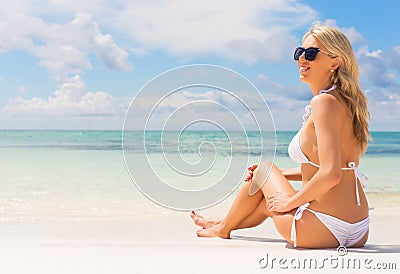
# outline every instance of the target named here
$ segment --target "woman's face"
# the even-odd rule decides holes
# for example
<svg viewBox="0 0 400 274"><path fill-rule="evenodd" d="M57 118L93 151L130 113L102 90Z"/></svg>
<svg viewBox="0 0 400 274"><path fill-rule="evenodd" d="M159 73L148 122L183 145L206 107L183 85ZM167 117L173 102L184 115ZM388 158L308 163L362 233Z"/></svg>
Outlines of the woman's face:
<svg viewBox="0 0 400 274"><path fill-rule="evenodd" d="M303 42L302 47L306 49L311 47L315 47L325 51L325 52L319 51L316 57L313 61L309 61L305 59L305 52L301 55L298 61L298 65L300 76L300 80L307 83L311 84L319 82L329 82L332 74L331 70L332 68L332 63L333 59L326 54L326 50L319 42L318 40L311 35L310 35L305 38Z"/></svg>

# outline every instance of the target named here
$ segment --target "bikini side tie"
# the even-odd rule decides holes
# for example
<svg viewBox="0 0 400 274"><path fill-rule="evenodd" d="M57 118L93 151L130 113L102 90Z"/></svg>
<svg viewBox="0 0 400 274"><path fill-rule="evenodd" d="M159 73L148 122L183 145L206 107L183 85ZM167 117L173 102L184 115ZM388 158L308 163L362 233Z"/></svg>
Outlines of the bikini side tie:
<svg viewBox="0 0 400 274"><path fill-rule="evenodd" d="M298 208L295 213L292 221L291 234L291 239L294 243L294 247L297 247L296 240L296 221L301 219L302 216L304 211L305 211L310 204L308 202L303 205L299 207Z"/></svg>
<svg viewBox="0 0 400 274"><path fill-rule="evenodd" d="M359 192L358 187L358 179L363 186L364 184L364 183L367 179L367 178L357 167L355 162L350 162L349 161L347 170L353 170L355 175L356 193L357 205L359 206L361 205L360 200Z"/></svg>

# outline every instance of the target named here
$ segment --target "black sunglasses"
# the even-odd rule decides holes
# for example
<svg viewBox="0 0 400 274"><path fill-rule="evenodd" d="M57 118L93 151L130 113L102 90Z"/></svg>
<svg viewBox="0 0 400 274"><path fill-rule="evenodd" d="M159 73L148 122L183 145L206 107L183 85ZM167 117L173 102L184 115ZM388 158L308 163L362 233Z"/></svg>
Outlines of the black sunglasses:
<svg viewBox="0 0 400 274"><path fill-rule="evenodd" d="M317 56L318 52L320 52L320 51L329 55L329 53L324 51L320 49L315 47L311 47L306 49L302 47L297 47L294 52L294 60L298 61L301 55L305 52L305 59L309 61L314 61Z"/></svg>

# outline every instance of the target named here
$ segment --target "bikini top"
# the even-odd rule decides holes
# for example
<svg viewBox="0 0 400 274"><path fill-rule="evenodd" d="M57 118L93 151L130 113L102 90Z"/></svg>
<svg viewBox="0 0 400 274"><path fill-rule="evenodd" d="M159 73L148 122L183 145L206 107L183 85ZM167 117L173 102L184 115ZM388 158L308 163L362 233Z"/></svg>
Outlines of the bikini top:
<svg viewBox="0 0 400 274"><path fill-rule="evenodd" d="M289 157L294 161L298 163L305 164L309 164L319 169L319 165L309 160L302 150L300 144L300 137L302 129L309 116L311 115L312 110L310 105L305 106L305 113L303 116L303 125L302 127L293 138L290 143L288 149ZM343 170L354 170L356 185L355 183L356 193L357 205L360 205L360 200L357 181L359 180L362 184L368 178L360 172L355 162L349 162L348 167L340 168ZM337 85L333 85L330 89L326 90L321 90L318 94L326 93L335 89Z"/></svg>

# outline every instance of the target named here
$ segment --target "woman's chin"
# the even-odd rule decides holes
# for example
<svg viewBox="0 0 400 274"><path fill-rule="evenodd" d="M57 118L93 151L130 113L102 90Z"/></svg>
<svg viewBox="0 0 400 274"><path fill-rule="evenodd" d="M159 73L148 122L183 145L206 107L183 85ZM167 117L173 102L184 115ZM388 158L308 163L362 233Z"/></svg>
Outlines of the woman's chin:
<svg viewBox="0 0 400 274"><path fill-rule="evenodd" d="M300 74L299 76L299 80L303 82L307 82L307 79L306 75L304 75Z"/></svg>

